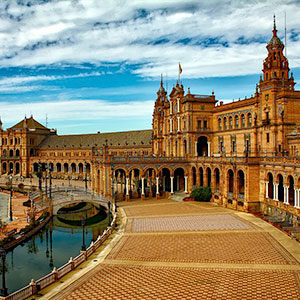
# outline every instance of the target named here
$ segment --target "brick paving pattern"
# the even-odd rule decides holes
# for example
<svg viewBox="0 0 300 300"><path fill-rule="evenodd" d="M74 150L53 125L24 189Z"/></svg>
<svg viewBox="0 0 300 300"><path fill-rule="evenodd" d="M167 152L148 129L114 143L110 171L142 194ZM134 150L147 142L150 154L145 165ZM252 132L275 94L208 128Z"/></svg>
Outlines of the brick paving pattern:
<svg viewBox="0 0 300 300"><path fill-rule="evenodd" d="M171 217L155 218L157 217L150 218L133 219L131 227L131 232L140 232L167 231L182 231L215 230L234 230L249 229L253 229L253 227L229 214L216 214L212 215L186 216Z"/></svg>
<svg viewBox="0 0 300 300"><path fill-rule="evenodd" d="M216 214L216 209L222 212L226 211L224 209L219 207L217 208L210 206L206 204L198 205L198 203L165 203L158 205L142 205L130 207L124 207L125 212L128 217L144 216L150 216L155 215L159 216L164 215L182 215L191 214L196 215L200 213L211 213Z"/></svg>
<svg viewBox="0 0 300 300"><path fill-rule="evenodd" d="M108 259L145 261L162 261L218 263L269 264L295 265L299 263L276 241L267 233L251 232L246 234L242 233L188 234L164 235L134 235L124 237L121 242L111 253L108 257Z"/></svg>
<svg viewBox="0 0 300 300"><path fill-rule="evenodd" d="M276 300L280 299L291 300L295 300L300 299L299 280L299 274L294 271L273 271L239 270L206 269L186 268L180 268L162 267L158 268L135 266L111 265L102 265L95 274L90 274L89 280L83 281L77 288L69 288L67 295L62 295L53 299L58 300L85 300L89 299L114 300L126 299L137 300L167 300L171 299L190 300L202 299L209 300L222 300L226 299L235 300Z"/></svg>

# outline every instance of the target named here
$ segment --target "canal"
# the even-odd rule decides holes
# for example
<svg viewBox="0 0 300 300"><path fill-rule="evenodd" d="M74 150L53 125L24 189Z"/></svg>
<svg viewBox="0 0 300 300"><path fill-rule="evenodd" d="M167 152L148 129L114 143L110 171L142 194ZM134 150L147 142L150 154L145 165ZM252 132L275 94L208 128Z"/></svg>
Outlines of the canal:
<svg viewBox="0 0 300 300"><path fill-rule="evenodd" d="M58 268L68 262L71 257L76 257L82 248L83 240L83 233L84 233L86 248L90 245L91 241L96 239L106 228L108 224L108 218L104 208L96 207L88 203L83 207L78 207L78 203L74 205L74 210L68 208L59 215L54 217L43 229L28 240L7 253L5 264L6 274L6 284L9 294L29 284L32 279L36 280L44 276L52 271L54 267ZM0 273L2 269L2 262L0 259ZM81 218L84 215L86 219Z"/></svg>

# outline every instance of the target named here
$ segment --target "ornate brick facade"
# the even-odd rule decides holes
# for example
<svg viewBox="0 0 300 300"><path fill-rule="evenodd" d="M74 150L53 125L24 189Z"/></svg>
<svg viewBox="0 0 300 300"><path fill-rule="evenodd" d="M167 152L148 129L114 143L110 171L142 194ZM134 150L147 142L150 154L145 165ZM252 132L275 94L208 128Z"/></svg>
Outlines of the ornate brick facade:
<svg viewBox="0 0 300 300"><path fill-rule="evenodd" d="M1 165L0 170L2 175L12 173L28 177L38 172L38 162L42 163L42 169L47 164L53 169L53 177L83 180L86 173L94 192L109 195L114 192L117 199L128 199L135 197L161 196L165 194L172 194L179 190L188 194L197 186L211 186L213 195L212 200L227 207L244 211L274 210L281 209L297 217L300 209L299 196L300 166L299 162L300 130L297 126L300 122L300 91L295 91L293 75L290 71L288 61L283 53L284 45L278 37L276 27L274 22L273 36L267 46L268 55L263 64L263 73L252 97L226 104L217 100L213 92L211 95L196 95L186 90L179 81L168 96L165 90L162 79L154 106L152 130L112 133L60 136L37 122L32 118L25 119L10 129L1 130Z"/></svg>

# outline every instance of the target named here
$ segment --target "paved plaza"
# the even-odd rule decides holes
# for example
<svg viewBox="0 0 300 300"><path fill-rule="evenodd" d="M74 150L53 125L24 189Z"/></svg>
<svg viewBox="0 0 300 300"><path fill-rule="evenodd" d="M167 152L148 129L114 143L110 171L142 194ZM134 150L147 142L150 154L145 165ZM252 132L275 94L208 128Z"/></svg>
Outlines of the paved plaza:
<svg viewBox="0 0 300 300"><path fill-rule="evenodd" d="M67 275L61 282L47 288L35 299L72 300L121 300L125 299L140 300L152 299L159 300L179 299L194 300L202 299L209 300L238 299L261 300L300 299L300 245L278 229L250 214L228 210L209 203L198 203L192 202L182 203L166 200L151 200L147 201L135 201L120 204L119 232L108 241L104 249L99 250L79 271Z"/></svg>

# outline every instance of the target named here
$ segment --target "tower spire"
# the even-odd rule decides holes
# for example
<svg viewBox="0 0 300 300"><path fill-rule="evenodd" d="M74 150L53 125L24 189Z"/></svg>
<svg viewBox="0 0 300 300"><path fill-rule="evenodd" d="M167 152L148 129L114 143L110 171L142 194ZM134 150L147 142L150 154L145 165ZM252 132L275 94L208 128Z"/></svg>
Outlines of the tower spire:
<svg viewBox="0 0 300 300"><path fill-rule="evenodd" d="M274 37L277 36L276 22L276 18L274 13L273 18L273 35Z"/></svg>

